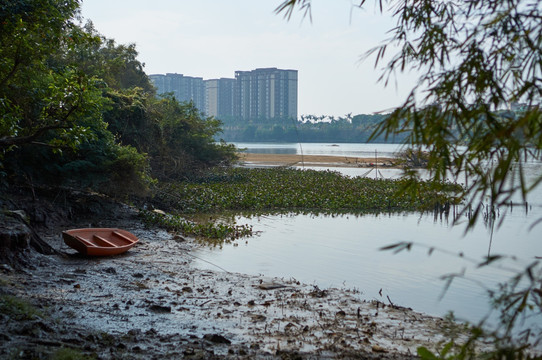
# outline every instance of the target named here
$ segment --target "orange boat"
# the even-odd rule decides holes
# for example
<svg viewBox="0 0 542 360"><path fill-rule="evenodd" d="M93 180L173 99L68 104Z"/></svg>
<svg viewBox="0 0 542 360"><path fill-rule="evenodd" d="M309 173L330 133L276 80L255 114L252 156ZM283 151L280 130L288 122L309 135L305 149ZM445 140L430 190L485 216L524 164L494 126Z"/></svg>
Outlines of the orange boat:
<svg viewBox="0 0 542 360"><path fill-rule="evenodd" d="M133 234L125 230L113 228L84 228L80 229L75 229L67 230L62 232L63 238L65 243L72 248L85 255L100 256L117 255L125 252L135 245L139 239Z"/></svg>

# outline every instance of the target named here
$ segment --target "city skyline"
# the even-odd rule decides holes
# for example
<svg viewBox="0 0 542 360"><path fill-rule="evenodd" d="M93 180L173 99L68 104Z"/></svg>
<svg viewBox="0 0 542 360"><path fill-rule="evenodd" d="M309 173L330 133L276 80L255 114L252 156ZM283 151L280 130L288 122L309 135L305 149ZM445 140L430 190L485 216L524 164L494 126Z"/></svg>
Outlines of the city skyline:
<svg viewBox="0 0 542 360"><path fill-rule="evenodd" d="M280 69L273 67L248 70L235 70L235 78L204 79L200 77L189 76L177 73L155 74L150 74L149 77L157 89L157 94L171 93L180 101L192 101L197 108L208 116L224 120L249 120L298 119L298 71L291 69Z"/></svg>
<svg viewBox="0 0 542 360"><path fill-rule="evenodd" d="M208 0L195 1L185 0L157 0L150 2L140 0L126 1L84 0L82 7L82 17L92 21L99 32L121 44L135 43L142 63L147 74L160 74L180 72L209 79L230 78L232 70L274 67L285 69L297 69L299 73L298 115L304 114L341 116L350 113L358 114L385 111L401 104L416 81L415 73L400 75L396 81L392 78L389 87L376 83L382 72L374 67L374 57L360 62L360 56L387 38L386 31L395 26L391 17L369 7L363 10L358 9L350 0L331 2L313 0L312 23L309 18L302 19L302 13L295 11L289 22L274 11L283 0L268 0L262 1L238 0L227 2ZM389 48L387 54L393 55L394 50Z"/></svg>

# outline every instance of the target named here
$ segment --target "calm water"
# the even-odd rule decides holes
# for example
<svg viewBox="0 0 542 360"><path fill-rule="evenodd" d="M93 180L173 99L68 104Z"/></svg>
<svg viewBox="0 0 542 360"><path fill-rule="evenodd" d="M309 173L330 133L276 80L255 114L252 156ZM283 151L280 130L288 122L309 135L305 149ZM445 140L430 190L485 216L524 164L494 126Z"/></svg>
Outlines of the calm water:
<svg viewBox="0 0 542 360"><path fill-rule="evenodd" d="M260 235L238 242L238 246L226 245L221 249L201 248L194 254L205 261L197 260L196 267L217 269L212 263L230 271L272 277L292 278L321 287L339 287L356 288L362 292L362 298L388 301L426 313L441 316L452 310L459 319L476 321L488 314L489 308L484 287L492 288L515 273L500 267L477 268L476 263L487 256L490 243L490 230L481 223L465 235L463 226L451 226L450 221L430 215L398 214L324 216L298 215L266 216L251 218L238 217L236 221L253 225ZM542 256L541 225L529 231L531 223L542 217L542 191L539 187L530 200L529 207L516 207L501 210L501 216L505 216L505 223L495 232L491 245L491 254L515 255L519 260L505 262L506 267L521 270L537 256ZM318 154L365 157L376 152L388 157L398 149L397 145L353 144L301 144L304 154ZM299 144L236 144L253 152L300 153ZM395 254L378 250L382 247L400 241L413 241L420 245L407 252ZM445 283L441 278L445 274L464 272L465 276L454 281L446 294L441 298ZM361 176L367 169L345 168L336 170L350 176ZM528 170L534 175L541 173L542 163L531 163ZM400 171L388 169L381 175L390 178L400 176ZM434 252L428 257L428 246L444 250Z"/></svg>

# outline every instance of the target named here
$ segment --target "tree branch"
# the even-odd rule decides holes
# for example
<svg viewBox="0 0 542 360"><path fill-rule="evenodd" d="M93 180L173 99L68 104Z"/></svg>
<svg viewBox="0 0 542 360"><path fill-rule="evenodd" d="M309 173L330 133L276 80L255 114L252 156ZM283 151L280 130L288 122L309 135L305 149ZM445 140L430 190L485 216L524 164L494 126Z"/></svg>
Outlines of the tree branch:
<svg viewBox="0 0 542 360"><path fill-rule="evenodd" d="M0 138L0 148L6 148L12 146L22 145L27 144L34 142L34 140L38 138L47 131L52 130L63 129L67 129L71 128L67 126L54 125L50 125L37 129L35 133L30 135L25 136L13 137L6 137Z"/></svg>

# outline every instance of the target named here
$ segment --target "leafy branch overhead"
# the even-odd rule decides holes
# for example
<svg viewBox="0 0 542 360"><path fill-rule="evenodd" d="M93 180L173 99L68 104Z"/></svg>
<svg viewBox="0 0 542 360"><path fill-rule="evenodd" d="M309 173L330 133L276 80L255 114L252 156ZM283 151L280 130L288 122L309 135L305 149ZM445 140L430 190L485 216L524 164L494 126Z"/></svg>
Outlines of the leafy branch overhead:
<svg viewBox="0 0 542 360"><path fill-rule="evenodd" d="M468 179L469 199L474 208L473 223L478 218L485 200L495 206L509 202L516 193L526 199L529 192L542 181L542 175L529 178L524 170L530 159L540 159L542 147L542 120L540 106L542 87L542 10L538 0L485 1L380 0L376 2L381 12L390 14L396 21L396 26L389 30L390 38L375 49L366 50L363 58L375 57L375 67L383 66L380 80L385 86L397 72L415 71L419 75L417 84L404 101L379 127L373 136L403 133L407 135L405 143L413 147L429 151L428 166L434 179L441 180L451 176L458 180ZM289 19L296 8L306 15L310 13L311 0L288 0L275 9ZM360 7L369 6L362 0Z"/></svg>
<svg viewBox="0 0 542 360"><path fill-rule="evenodd" d="M497 206L510 202L518 195L526 201L529 193L542 182L542 173L536 168L533 174L528 172L531 160L542 160L542 116L540 105L542 90L542 10L539 0L470 0L448 1L420 0L378 0L379 10L395 18L396 26L389 30L390 38L376 48L367 50L362 58L375 57L375 68L383 65L380 80L385 86L399 72L413 72L418 74L418 81L402 104L380 123L372 137L405 135L404 143L418 151L427 151L427 166L435 185L448 178L466 183L467 212L473 213L469 225L473 225L486 208L493 212ZM529 328L519 334L515 333L516 325L529 316L539 316L542 311L540 262L536 260L490 295L500 317L494 332L480 326L470 326L471 334L466 343L456 347L452 339L437 355L422 347L417 350L421 359L531 358L530 345L539 346L542 338L540 327ZM309 15L311 0L286 0L275 10L289 19L296 8ZM410 181L406 190L416 194L422 194L417 172L409 172ZM396 252L411 250L413 243L400 242L382 248ZM480 356L475 345L481 341L493 348ZM501 258L488 256L480 266L487 266ZM461 273L447 276L447 289L455 278L465 276ZM359 7L368 5L362 0ZM435 250L430 246L429 255Z"/></svg>

